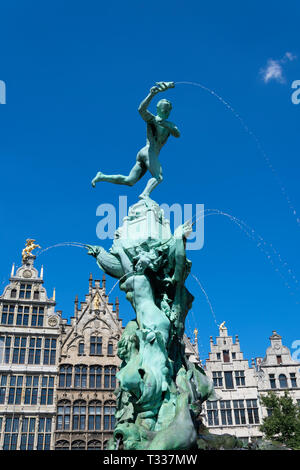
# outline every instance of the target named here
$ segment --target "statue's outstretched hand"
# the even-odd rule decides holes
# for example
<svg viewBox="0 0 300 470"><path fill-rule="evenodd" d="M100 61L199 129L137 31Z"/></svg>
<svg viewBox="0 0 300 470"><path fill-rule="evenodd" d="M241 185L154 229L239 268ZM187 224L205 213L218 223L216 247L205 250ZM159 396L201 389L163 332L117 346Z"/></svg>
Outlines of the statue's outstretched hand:
<svg viewBox="0 0 300 470"><path fill-rule="evenodd" d="M156 86L152 87L150 90L151 94L157 94L157 93L165 91L169 89L170 88L174 88L175 86L174 82L156 82Z"/></svg>

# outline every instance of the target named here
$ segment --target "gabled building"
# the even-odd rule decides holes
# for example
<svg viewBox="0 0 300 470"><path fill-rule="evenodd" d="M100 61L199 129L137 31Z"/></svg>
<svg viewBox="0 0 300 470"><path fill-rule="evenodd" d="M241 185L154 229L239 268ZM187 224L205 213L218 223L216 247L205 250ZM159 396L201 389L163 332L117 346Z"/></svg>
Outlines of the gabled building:
<svg viewBox="0 0 300 470"><path fill-rule="evenodd" d="M289 348L282 344L282 337L274 330L272 336L269 338L271 343L270 347L267 348L266 355L263 360L261 357L256 358L257 373L258 387L260 395L263 395L271 391L282 396L287 389L290 395L295 403L300 403L300 364L296 361L292 359ZM262 407L262 412L264 417L268 415L268 410L264 407Z"/></svg>
<svg viewBox="0 0 300 470"><path fill-rule="evenodd" d="M117 356L117 345L122 333L122 322L119 316L119 303L117 299L114 307L109 301L105 287L105 275L101 283L90 276L89 283L89 290L83 302L79 303L76 296L74 314L69 325L66 320L62 320L62 329L60 351L59 379L57 387L57 413L55 435L55 449L69 450L89 450L104 449L108 440L112 435L116 402L114 391L116 387L116 373L120 364L120 360Z"/></svg>
<svg viewBox="0 0 300 470"><path fill-rule="evenodd" d="M216 343L210 337L210 350L209 357L206 361L205 369L207 374L213 381L216 393L220 400L212 402L205 402L204 409L205 424L210 428L212 433L219 434L228 433L248 441L249 437L259 437L262 435L259 429L262 417L259 401L255 366L249 367L248 360L244 359L243 353L240 348L239 337L235 335L235 340L229 335L226 327L222 324L219 329L219 336L216 337Z"/></svg>
<svg viewBox="0 0 300 470"><path fill-rule="evenodd" d="M0 298L0 449L9 450L47 450L53 448L54 424L56 413L55 393L58 370L60 324L61 320L60 312L55 312L55 294L50 299L43 284L43 267L39 273L34 265L35 256L29 254L23 261L22 265L16 272L13 266L9 282Z"/></svg>

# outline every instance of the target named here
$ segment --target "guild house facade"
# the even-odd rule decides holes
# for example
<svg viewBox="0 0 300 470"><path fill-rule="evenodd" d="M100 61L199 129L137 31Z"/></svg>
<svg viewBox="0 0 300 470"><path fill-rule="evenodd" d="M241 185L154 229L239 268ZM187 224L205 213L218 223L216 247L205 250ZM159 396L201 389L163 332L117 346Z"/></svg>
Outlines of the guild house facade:
<svg viewBox="0 0 300 470"><path fill-rule="evenodd" d="M9 281L0 294L0 450L103 450L114 429L116 374L121 362L117 356L117 344L124 329L119 314L119 302L111 303L106 292L105 275L101 281L89 278L86 297L80 302L76 296L73 313L69 323L56 308L55 290L50 298L44 286L43 266L37 269L35 257L32 253L33 241L29 240L29 248L22 253L22 265L17 270L13 265ZM211 337L209 357L205 367L207 375L212 379L219 399L214 402L205 402L203 409L204 422L214 434L230 433L248 441L251 437L261 438L259 426L267 412L261 405L260 395L272 390L279 394L289 390L295 402L300 402L300 389L299 364L291 358L290 350L283 345L281 336L273 331L265 358L259 357L249 365L240 349L239 339L230 337L226 327L222 323L215 344ZM197 343L197 329L193 343L184 336L186 353L190 361L199 362Z"/></svg>

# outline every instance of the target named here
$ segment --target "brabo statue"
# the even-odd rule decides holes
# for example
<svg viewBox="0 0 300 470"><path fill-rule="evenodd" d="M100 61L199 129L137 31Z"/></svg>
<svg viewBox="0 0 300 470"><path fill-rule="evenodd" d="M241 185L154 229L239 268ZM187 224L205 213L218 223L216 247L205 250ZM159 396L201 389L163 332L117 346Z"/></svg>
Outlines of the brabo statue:
<svg viewBox="0 0 300 470"><path fill-rule="evenodd" d="M160 100L157 104L157 116L155 116L147 109L151 101L156 94L167 90L175 86L173 82L157 82L156 86L152 87L149 94L142 102L139 107L139 112L141 116L147 124L147 141L145 146L138 152L135 164L128 176L120 175L106 175L99 171L96 176L92 181L92 185L94 188L97 182L104 181L124 185L132 186L144 176L148 169L152 176L139 198L148 197L153 190L163 179L161 166L158 158L161 150L171 134L175 137L179 137L180 133L177 127L171 122L167 121L173 105L168 100L164 99Z"/></svg>
<svg viewBox="0 0 300 470"><path fill-rule="evenodd" d="M198 364L190 362L186 357L184 341L185 319L193 301L193 297L184 285L191 270L191 261L186 258L186 239L191 231L191 225L186 223L178 227L173 235L161 207L148 196L162 178L158 156L161 148L170 134L179 137L178 128L166 120L172 106L165 100L158 102L158 116L153 116L146 108L155 94L175 86L171 83L159 82L140 106L139 110L147 125L147 144L138 154L137 163L128 177L98 175L94 181L110 181L120 184L134 184L149 169L152 176L138 202L130 207L121 227L117 228L112 246L108 252L99 246L87 245L88 253L96 258L99 267L108 274L120 280L120 289L124 291L137 317L128 323L118 344L118 355L122 362L118 375L116 423L113 439L109 443L109 449L165 450L188 449L196 447L201 406L204 400L216 400L212 384Z"/></svg>

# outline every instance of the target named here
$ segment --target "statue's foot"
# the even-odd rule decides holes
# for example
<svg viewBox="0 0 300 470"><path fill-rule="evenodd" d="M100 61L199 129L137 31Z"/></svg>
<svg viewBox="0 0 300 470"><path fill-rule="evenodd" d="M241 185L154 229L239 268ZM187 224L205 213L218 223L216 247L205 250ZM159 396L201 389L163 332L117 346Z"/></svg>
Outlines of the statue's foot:
<svg viewBox="0 0 300 470"><path fill-rule="evenodd" d="M97 182L101 181L103 174L102 172L98 172L94 179L93 179L91 183L93 188L95 188Z"/></svg>

